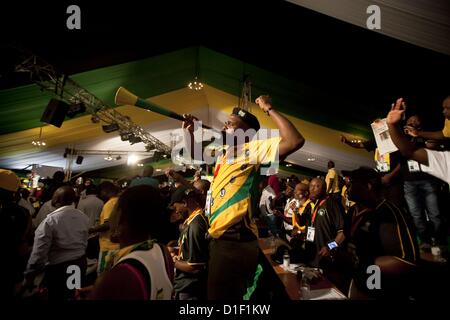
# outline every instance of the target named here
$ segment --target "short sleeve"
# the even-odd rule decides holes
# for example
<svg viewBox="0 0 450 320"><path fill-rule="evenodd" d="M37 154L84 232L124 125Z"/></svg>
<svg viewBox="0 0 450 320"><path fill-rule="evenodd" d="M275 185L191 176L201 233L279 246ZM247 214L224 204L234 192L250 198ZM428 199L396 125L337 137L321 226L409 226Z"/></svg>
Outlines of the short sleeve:
<svg viewBox="0 0 450 320"><path fill-rule="evenodd" d="M450 151L444 151L444 152L425 149L427 153L428 157L428 166L422 166L423 171L428 173L450 184Z"/></svg>
<svg viewBox="0 0 450 320"><path fill-rule="evenodd" d="M450 138L450 120L446 119L445 122L444 128L443 128L442 132L444 136L444 137L449 138Z"/></svg>
<svg viewBox="0 0 450 320"><path fill-rule="evenodd" d="M188 234L188 243L189 251L186 258L184 257L188 264L195 265L202 264L206 264L208 258L207 255L207 246L206 237L207 229L206 222L199 216L197 216L194 221L190 224Z"/></svg>
<svg viewBox="0 0 450 320"><path fill-rule="evenodd" d="M256 140L249 142L249 146L250 156L251 159L255 159L258 164L266 164L276 162L278 162L279 154L279 144L282 138L278 137L273 137L275 138L271 138L263 140Z"/></svg>

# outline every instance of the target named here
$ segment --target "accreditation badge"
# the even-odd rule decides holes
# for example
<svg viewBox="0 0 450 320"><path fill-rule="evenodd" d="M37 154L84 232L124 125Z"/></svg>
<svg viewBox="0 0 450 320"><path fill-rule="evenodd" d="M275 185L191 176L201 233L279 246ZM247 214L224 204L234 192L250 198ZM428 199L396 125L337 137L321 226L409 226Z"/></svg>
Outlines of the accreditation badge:
<svg viewBox="0 0 450 320"><path fill-rule="evenodd" d="M307 235L306 240L310 242L314 242L315 232L315 228L310 226L311 227L308 227L307 231Z"/></svg>

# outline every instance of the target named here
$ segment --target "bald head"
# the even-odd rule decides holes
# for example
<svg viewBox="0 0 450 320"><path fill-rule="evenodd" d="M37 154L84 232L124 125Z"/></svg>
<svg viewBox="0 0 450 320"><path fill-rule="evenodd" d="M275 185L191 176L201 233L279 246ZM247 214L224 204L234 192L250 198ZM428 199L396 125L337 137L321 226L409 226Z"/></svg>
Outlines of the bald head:
<svg viewBox="0 0 450 320"><path fill-rule="evenodd" d="M154 168L152 166L148 166L144 168L143 172L143 176L146 177L152 177L154 172Z"/></svg>
<svg viewBox="0 0 450 320"><path fill-rule="evenodd" d="M75 202L76 198L76 196L75 192L72 187L68 186L64 186L59 188L54 192L52 199L52 206L53 206L57 208L65 206L71 205Z"/></svg>
<svg viewBox="0 0 450 320"><path fill-rule="evenodd" d="M310 199L315 201L316 200L322 199L326 194L326 185L325 181L319 178L313 178L309 185L309 193L310 193L309 197Z"/></svg>

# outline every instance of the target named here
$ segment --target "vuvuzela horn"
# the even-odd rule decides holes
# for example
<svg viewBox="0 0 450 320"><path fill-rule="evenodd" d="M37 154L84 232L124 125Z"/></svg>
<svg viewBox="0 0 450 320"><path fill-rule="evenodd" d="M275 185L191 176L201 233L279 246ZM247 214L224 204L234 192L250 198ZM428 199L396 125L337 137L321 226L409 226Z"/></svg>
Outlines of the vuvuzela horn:
<svg viewBox="0 0 450 320"><path fill-rule="evenodd" d="M184 121L183 116L179 114L166 109L158 105L138 97L124 88L120 86L116 93L115 98L115 105L132 105L146 109L162 115L164 115L177 120ZM206 125L202 124L202 127L206 129L213 129Z"/></svg>

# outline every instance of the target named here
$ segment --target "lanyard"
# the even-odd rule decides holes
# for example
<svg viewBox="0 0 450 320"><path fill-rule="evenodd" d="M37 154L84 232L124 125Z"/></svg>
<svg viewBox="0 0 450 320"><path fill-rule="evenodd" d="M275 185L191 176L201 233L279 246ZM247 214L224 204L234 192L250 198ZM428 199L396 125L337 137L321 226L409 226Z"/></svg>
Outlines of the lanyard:
<svg viewBox="0 0 450 320"><path fill-rule="evenodd" d="M328 200L328 196L324 199L317 205L317 202L315 206L314 204L314 208L315 208L312 216L311 225L313 225L315 220L316 215L319 208Z"/></svg>

